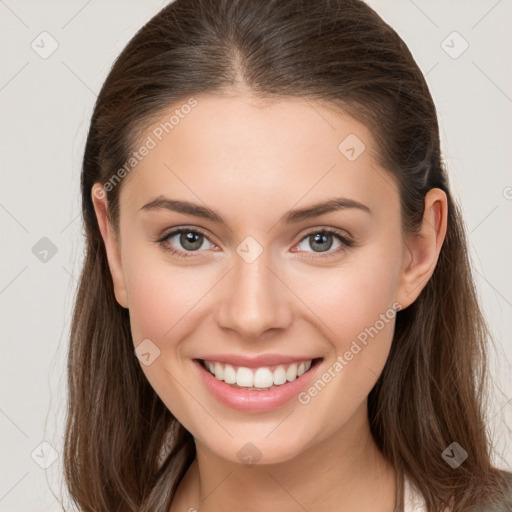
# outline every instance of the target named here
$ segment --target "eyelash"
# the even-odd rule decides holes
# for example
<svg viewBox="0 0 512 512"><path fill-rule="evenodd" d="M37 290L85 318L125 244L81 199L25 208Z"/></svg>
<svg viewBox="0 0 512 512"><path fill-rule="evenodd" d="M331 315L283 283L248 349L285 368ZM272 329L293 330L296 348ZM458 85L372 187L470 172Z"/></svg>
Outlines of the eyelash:
<svg viewBox="0 0 512 512"><path fill-rule="evenodd" d="M200 230L196 228L180 228L170 232L158 240L157 241L163 250L181 258L187 258L195 256L194 252L202 252L200 251L191 251L187 252L176 249L168 244L167 240L178 234L187 233L193 233L201 235L208 240L209 240L208 236ZM299 241L299 243L311 236L315 234L322 234L333 235L341 242L344 247L325 253L313 253L319 255L312 258L328 258L335 256L342 250L353 247L355 245L354 241L345 235L342 235L339 231L328 228L320 228L306 233ZM309 259L313 256L307 256Z"/></svg>

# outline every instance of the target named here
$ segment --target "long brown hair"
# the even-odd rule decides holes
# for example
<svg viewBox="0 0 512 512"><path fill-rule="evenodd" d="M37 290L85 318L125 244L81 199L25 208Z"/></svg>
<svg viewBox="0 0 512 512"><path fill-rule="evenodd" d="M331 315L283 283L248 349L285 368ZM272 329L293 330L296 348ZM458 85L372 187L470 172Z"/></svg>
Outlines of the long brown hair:
<svg viewBox="0 0 512 512"><path fill-rule="evenodd" d="M115 62L97 98L86 143L81 180L86 252L74 309L68 363L69 398L64 450L65 479L72 499L84 511L167 511L177 487L195 456L194 440L153 391L134 353L128 312L116 302L105 250L90 196L94 182L106 183L125 165L143 131L168 108L198 94L228 94L241 89L259 98L303 98L324 103L367 124L379 147L380 164L395 176L399 185L404 233L417 231L423 217L425 193L436 186L448 195L448 229L435 271L414 304L397 314L395 334L387 363L367 401L371 430L383 454L421 490L430 512L451 504L455 511L497 499L506 487L505 474L491 464L491 444L486 433L484 401L487 382L486 345L490 335L478 305L461 214L450 192L441 156L437 113L425 79L404 42L367 4L357 0L178 0L165 7L136 33ZM467 459L454 470L440 455L454 440L469 453ZM111 222L117 227L121 183L106 190Z"/></svg>

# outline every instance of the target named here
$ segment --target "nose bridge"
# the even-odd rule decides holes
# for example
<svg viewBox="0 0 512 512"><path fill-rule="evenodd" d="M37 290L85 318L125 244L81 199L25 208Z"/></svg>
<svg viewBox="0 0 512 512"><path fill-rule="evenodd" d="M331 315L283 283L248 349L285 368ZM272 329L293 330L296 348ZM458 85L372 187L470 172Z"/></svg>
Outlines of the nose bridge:
<svg viewBox="0 0 512 512"><path fill-rule="evenodd" d="M276 271L272 268L271 251L256 246L250 239L247 243L241 242L233 259L234 267L224 284L227 288L224 292L217 306L217 320L220 327L235 330L242 336L248 338L256 338L269 329L287 327L291 321L292 313L286 287L276 275Z"/></svg>

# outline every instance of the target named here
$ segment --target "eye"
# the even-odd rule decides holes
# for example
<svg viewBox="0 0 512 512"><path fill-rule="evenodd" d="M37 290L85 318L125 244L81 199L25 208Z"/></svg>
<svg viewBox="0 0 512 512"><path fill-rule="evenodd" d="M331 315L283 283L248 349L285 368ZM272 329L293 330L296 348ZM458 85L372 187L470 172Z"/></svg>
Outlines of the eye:
<svg viewBox="0 0 512 512"><path fill-rule="evenodd" d="M157 241L164 250L178 257L185 258L195 256L194 253L202 252L200 248L207 249L212 246L216 247L215 244L211 243L204 233L196 229L182 227L168 233ZM300 250L304 251L304 248L300 248L300 244L307 242L314 250L310 252L320 254L320 258L334 256L345 249L353 246L354 242L344 234L335 230L329 229L317 229L306 234L301 240L297 246ZM338 239L338 250L333 251L329 251L333 246L333 238ZM325 257L320 253L326 253Z"/></svg>
<svg viewBox="0 0 512 512"><path fill-rule="evenodd" d="M297 247L304 242L314 249L312 252L319 253L327 253L327 256L319 256L322 257L329 257L337 254L345 249L353 246L353 241L345 235L335 230L329 229L319 229L321 230L311 231L302 238L301 241ZM333 238L335 238L339 241L338 250L328 252L333 246Z"/></svg>
<svg viewBox="0 0 512 512"><path fill-rule="evenodd" d="M180 228L169 233L159 240L158 241L163 249L179 257L189 257L194 256L193 252L200 252L201 247L207 248L213 245L203 233L197 230L188 228ZM176 245L181 246L184 250L175 247ZM176 239L174 243L172 239Z"/></svg>

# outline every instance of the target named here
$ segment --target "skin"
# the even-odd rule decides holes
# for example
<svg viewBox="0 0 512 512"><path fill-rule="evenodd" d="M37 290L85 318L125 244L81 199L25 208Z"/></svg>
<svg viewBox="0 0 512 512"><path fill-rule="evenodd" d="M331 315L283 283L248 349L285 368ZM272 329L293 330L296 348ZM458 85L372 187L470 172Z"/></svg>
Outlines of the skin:
<svg viewBox="0 0 512 512"><path fill-rule="evenodd" d="M343 355L362 331L374 324L397 301L404 310L416 299L434 270L446 232L447 204L445 192L434 188L426 195L424 221L418 236L401 233L399 192L391 174L377 165L375 143L366 126L323 105L296 99L263 102L243 93L228 97L196 96L198 104L123 180L120 195L119 237L106 220L106 201L95 185L92 196L111 271L117 302L129 310L135 347L148 337L160 350L160 356L142 370L160 398L195 439L197 456L179 487L170 512L198 509L204 512L225 510L268 511L326 510L392 512L396 505L396 472L377 448L369 429L366 398L384 367L391 346L394 318L308 403L304 405L295 400L268 412L245 413L220 404L194 375L192 359L210 353L262 354L271 353L324 357L318 376L334 365L338 355ZM347 197L370 207L371 213L350 207L286 226L279 221L290 209L301 208L335 197ZM227 221L227 227L192 215L165 210L147 211L140 208L158 195L194 202L217 211ZM181 245L179 235L168 238L167 244L192 256L182 259L165 251L156 239L181 226L206 232L202 243ZM309 235L329 227L351 236L357 245L347 248L333 235L324 253ZM355 161L349 161L337 148L348 134L356 134L367 148ZM256 239L264 252L249 264L235 250L248 235ZM245 466L236 454L249 441L262 453L257 465ZM175 105L162 115L162 122L168 119Z"/></svg>

